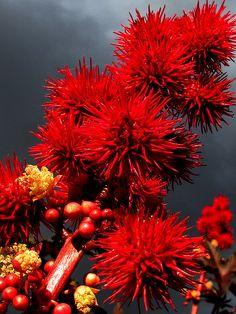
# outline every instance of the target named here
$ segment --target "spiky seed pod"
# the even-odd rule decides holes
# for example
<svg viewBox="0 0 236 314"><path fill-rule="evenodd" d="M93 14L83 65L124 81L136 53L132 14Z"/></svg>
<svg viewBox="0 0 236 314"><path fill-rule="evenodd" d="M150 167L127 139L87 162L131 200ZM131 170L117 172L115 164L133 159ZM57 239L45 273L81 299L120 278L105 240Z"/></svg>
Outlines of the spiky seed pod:
<svg viewBox="0 0 236 314"><path fill-rule="evenodd" d="M150 95L144 98L139 94L128 95L123 89L120 89L119 97L114 98L112 102L106 103L101 103L99 108L93 108L93 112L94 118L88 118L80 128L80 132L82 140L80 147L80 157L88 166L92 168L99 177L100 180L114 181L118 178L124 178L131 180L132 176L147 177L151 177L155 176L159 177L164 181L179 182L182 180L190 180L192 169L200 165L200 157L198 153L200 145L197 135L186 131L183 127L179 126L179 120L175 119L170 120L163 108L167 102L158 97L155 97Z"/></svg>
<svg viewBox="0 0 236 314"><path fill-rule="evenodd" d="M104 233L102 238L98 239L98 245L106 251L96 257L95 269L98 270L104 284L104 288L112 290L112 295L107 299L113 302L131 302L136 299L139 301L142 297L146 309L160 308L162 304L165 308L168 303L174 308L174 304L169 292L170 288L180 292L186 287L194 285L194 276L198 270L197 258L201 255L195 250L201 238L191 238L185 234L188 229L186 226L186 220L178 222L176 214L165 218L154 215L150 218L141 215L143 209L139 209L139 214L122 215L120 219L116 222L117 229L112 232Z"/></svg>

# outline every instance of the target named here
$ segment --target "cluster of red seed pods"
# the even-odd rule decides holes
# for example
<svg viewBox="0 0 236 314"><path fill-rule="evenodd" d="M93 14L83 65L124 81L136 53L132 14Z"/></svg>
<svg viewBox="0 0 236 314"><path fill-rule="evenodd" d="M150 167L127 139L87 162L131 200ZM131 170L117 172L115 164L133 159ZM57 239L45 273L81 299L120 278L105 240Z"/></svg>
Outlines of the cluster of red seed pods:
<svg viewBox="0 0 236 314"><path fill-rule="evenodd" d="M13 273L10 273L5 276L0 278L0 289L1 297L0 310L0 314L6 313L9 304L11 304L15 310L20 311L26 311L29 306L29 298L24 294L21 291L22 282L19 276Z"/></svg>
<svg viewBox="0 0 236 314"><path fill-rule="evenodd" d="M91 239L95 233L98 223L104 220L113 220L113 212L110 208L101 209L96 202L87 201L83 200L81 204L74 202L70 202L65 205L62 214L58 209L52 208L47 209L44 214L44 219L50 223L54 223L58 222L61 218L71 220L80 220L76 234L78 236L80 236L85 239Z"/></svg>

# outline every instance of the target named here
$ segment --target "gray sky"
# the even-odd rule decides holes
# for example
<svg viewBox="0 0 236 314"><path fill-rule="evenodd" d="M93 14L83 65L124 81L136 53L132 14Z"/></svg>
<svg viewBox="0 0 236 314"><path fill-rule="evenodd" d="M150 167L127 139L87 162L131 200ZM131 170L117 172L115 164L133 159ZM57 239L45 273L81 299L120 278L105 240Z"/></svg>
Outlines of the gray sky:
<svg viewBox="0 0 236 314"><path fill-rule="evenodd" d="M140 0L127 1L123 0L0 0L0 104L1 108L0 121L0 158L15 152L22 158L29 160L27 153L28 147L36 143L36 139L30 134L30 130L36 130L36 125L43 123L43 113L40 107L44 100L44 80L49 76L56 76L56 69L65 65L74 67L79 59L84 56L93 58L94 64L98 64L102 67L113 60L111 43L114 37L113 31L120 30L122 22L126 24L129 16L128 12L134 13L135 7L144 13L149 2L154 10L166 3L167 14L181 13L183 9L191 9L197 1L189 0L144 1ZM194 223L204 205L211 203L214 196L221 194L227 195L231 199L232 209L235 213L236 203L236 118L229 120L230 126L226 126L217 133L201 136L204 145L203 152L204 161L207 166L197 171L200 175L194 179L195 184L184 184L171 193L168 200L170 209L174 211L181 211L183 216L190 215L190 223ZM226 5L229 10L236 13L236 0L227 0ZM230 68L231 76L236 76L236 66L232 64ZM182 314L189 312L181 307L181 300L177 300L178 306ZM135 313L135 309L129 309L125 313Z"/></svg>

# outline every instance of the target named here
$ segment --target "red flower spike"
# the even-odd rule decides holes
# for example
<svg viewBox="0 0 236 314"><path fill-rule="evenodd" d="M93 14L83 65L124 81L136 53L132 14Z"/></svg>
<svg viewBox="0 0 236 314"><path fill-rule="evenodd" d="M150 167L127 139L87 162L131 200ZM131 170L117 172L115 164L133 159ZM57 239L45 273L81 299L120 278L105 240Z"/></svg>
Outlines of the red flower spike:
<svg viewBox="0 0 236 314"><path fill-rule="evenodd" d="M93 66L91 61L88 68L84 58L83 62L79 62L79 66L75 70L75 77L68 67L66 67L57 71L64 77L60 79L48 79L46 88L50 91L48 95L49 101L44 105L47 110L56 112L62 116L66 116L71 112L78 122L83 120L81 119L86 111L85 106L85 102L93 103L97 101L107 100L114 94L115 87L112 79L110 75L108 75L106 71L101 74L98 66Z"/></svg>
<svg viewBox="0 0 236 314"><path fill-rule="evenodd" d="M220 249L226 249L231 247L234 241L233 238L233 232L232 228L229 223L232 221L233 215L229 207L229 199L223 196L219 196L214 198L213 205L204 207L202 211L202 215L197 221L197 228L201 234L205 235L209 241L216 240L218 245Z"/></svg>
<svg viewBox="0 0 236 314"><path fill-rule="evenodd" d="M176 126L180 120L172 120L168 119L167 114L162 110L166 103L159 98L150 95L144 98L139 95L133 94L129 96L121 89L118 97L114 98L112 103L101 103L99 109L93 108L94 117L87 120L80 129L80 133L82 137L81 148L81 159L93 168L100 179L104 179L109 181L113 181L117 178L126 178L131 180L133 176L146 177L151 177L156 176L169 181L178 181L185 180L189 181L192 169L200 165L198 151L200 146L197 135L185 131L183 127Z"/></svg>
<svg viewBox="0 0 236 314"><path fill-rule="evenodd" d="M165 17L164 8L156 12L151 11L149 7L146 17L141 16L140 12L136 10L136 18L131 16L128 26L124 26L124 30L115 34L118 35L117 41L114 45L116 48L115 55L119 61L111 66L110 70L117 75L120 80L129 87L135 87L139 91L151 91L155 94L160 94L164 96L177 96L182 90L186 80L192 75L192 63L188 62L184 54L185 52L183 47L179 45L175 35L175 24L172 19Z"/></svg>
<svg viewBox="0 0 236 314"><path fill-rule="evenodd" d="M28 190L24 186L20 185L18 179L23 173L24 167L17 158L15 155L13 158L6 159L5 163L0 162L0 222L1 220L0 229L1 238L0 243L6 245L10 242L19 242L20 238L23 242L27 242L30 234L31 234L37 237L39 230L39 221L35 204L33 203Z"/></svg>
<svg viewBox="0 0 236 314"><path fill-rule="evenodd" d="M231 61L234 57L234 51L236 47L236 22L235 15L233 15L229 12L225 12L225 7L224 2L218 7L214 0L211 4L207 0L206 3L202 5L198 2L197 7L188 13L185 13L182 19L178 19L180 25L177 32L179 39L179 44L184 46L186 51L189 55L189 59L194 59L196 63L196 68L198 72L201 72L207 68L213 70L219 70L222 64L228 67L230 59Z"/></svg>
<svg viewBox="0 0 236 314"><path fill-rule="evenodd" d="M233 115L230 107L236 104L236 100L233 92L230 92L230 86L233 80L228 80L225 74L215 75L207 75L205 74L191 80L186 84L185 91L183 95L183 99L177 111L182 117L186 117L189 125L189 127L196 127L200 126L202 132L212 131L212 127L216 129L221 126L222 122L226 123L224 117L232 116Z"/></svg>
<svg viewBox="0 0 236 314"><path fill-rule="evenodd" d="M30 153L38 162L38 166L46 166L50 171L59 173L65 175L76 175L82 172L82 168L80 158L78 154L78 149L80 148L81 144L79 139L78 126L75 122L73 115L68 115L67 117L63 118L54 113L50 113L47 117L48 121L47 125L43 127L39 127L39 133L33 133L42 143L36 145L30 148Z"/></svg>
<svg viewBox="0 0 236 314"><path fill-rule="evenodd" d="M230 205L230 202L228 198L224 196L220 195L220 196L215 197L213 201L213 204L214 208L218 208L220 210L228 210Z"/></svg>
<svg viewBox="0 0 236 314"><path fill-rule="evenodd" d="M160 308L162 304L165 308L168 303L174 308L174 304L169 293L169 287L180 292L184 288L194 284L194 276L198 271L197 261L199 254L194 250L200 242L200 238L190 238L185 234L188 229L186 226L186 220L179 222L177 220L177 215L172 215L165 219L154 215L150 218L143 218L142 215L133 215L129 214L121 218L117 223L117 229L112 232L104 233L102 238L98 239L98 245L106 252L99 254L96 258L95 269L99 271L98 275L102 277L102 283L105 283L104 288L113 290L112 295L107 299L113 302L124 302L133 300L143 298L145 308ZM154 299L156 305L152 304Z"/></svg>

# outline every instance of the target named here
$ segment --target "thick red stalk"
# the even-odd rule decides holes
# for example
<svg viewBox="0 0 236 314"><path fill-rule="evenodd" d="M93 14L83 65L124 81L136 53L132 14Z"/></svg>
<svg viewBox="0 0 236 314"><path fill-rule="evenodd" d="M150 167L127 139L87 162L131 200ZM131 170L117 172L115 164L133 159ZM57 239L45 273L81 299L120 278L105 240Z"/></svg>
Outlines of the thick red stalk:
<svg viewBox="0 0 236 314"><path fill-rule="evenodd" d="M54 300L56 299L71 276L74 270L78 263L84 255L84 251L81 249L77 249L73 242L74 238L70 236L71 237L67 238L57 257L55 261L55 265L52 271L48 275L45 280L46 288L51 294L51 298Z"/></svg>

